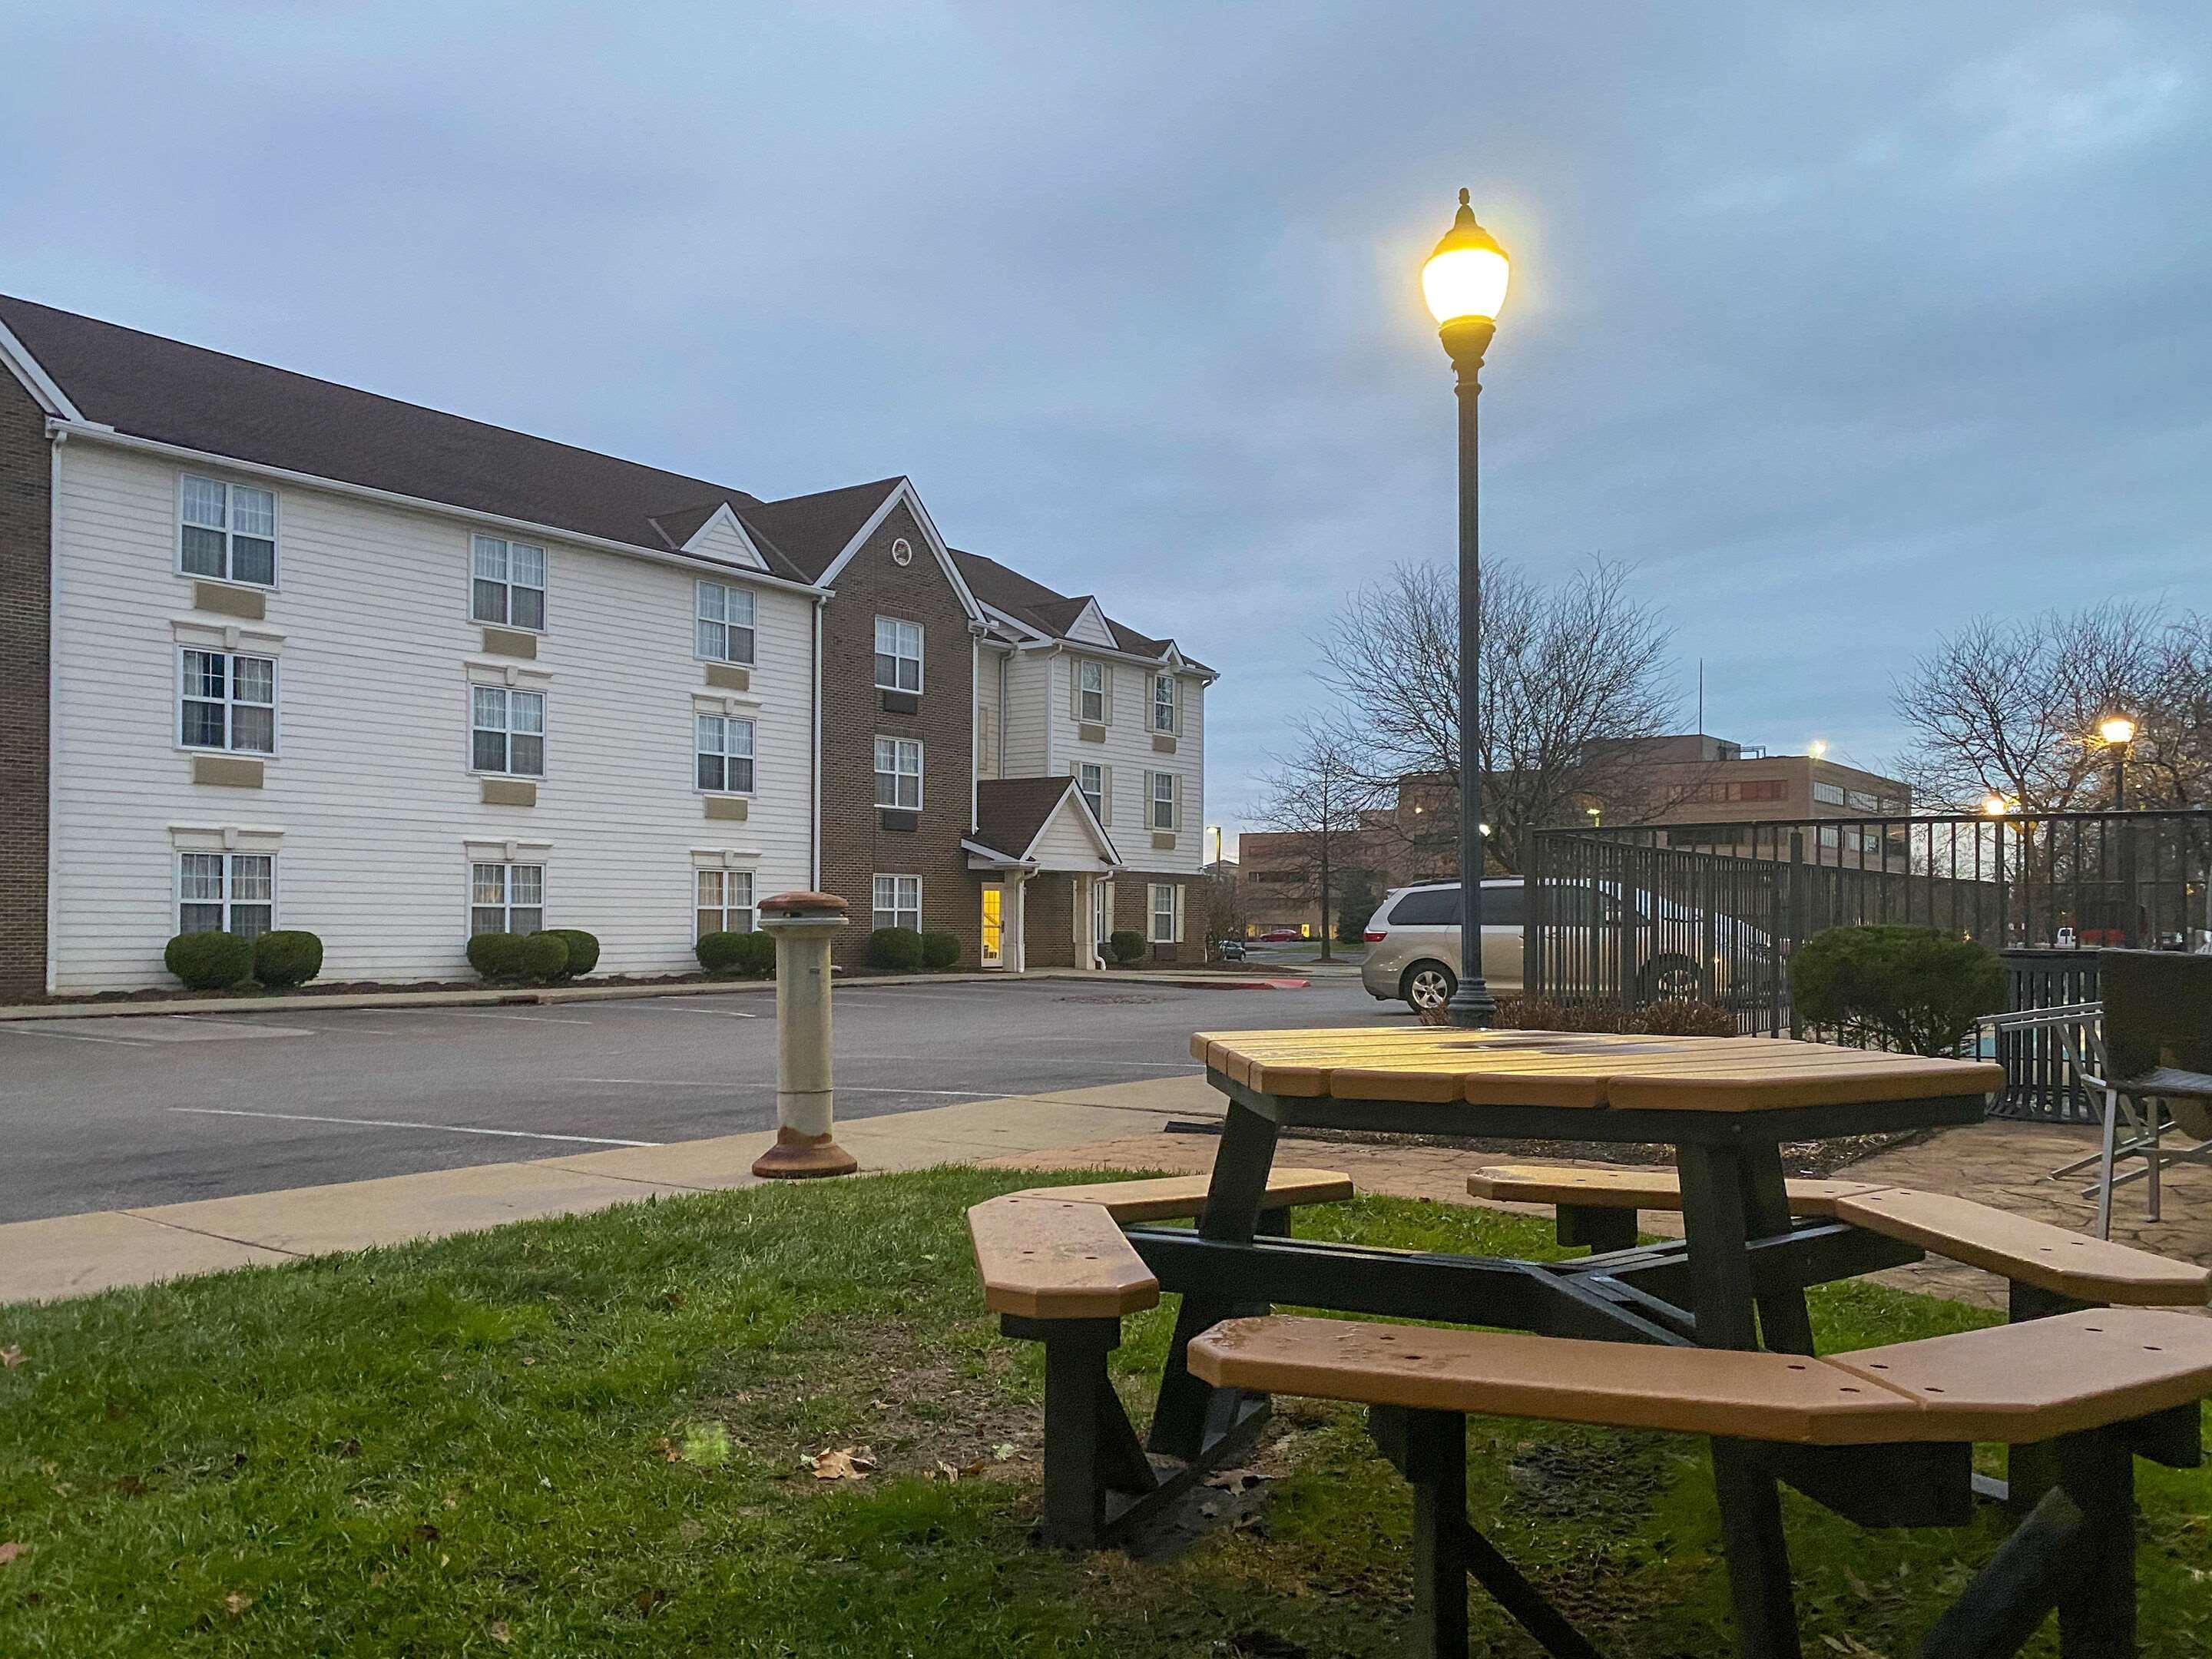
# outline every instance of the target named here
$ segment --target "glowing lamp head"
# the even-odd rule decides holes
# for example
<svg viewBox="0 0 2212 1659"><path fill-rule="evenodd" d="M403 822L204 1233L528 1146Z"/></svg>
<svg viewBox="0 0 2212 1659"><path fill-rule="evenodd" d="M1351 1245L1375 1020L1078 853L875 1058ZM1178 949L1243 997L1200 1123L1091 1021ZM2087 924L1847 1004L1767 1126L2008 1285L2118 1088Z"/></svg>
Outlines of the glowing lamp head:
<svg viewBox="0 0 2212 1659"><path fill-rule="evenodd" d="M2116 714L2106 717L2100 721L2098 728L2100 736L2107 745L2118 747L2130 744L2136 735L2137 726L2132 719L2124 715Z"/></svg>
<svg viewBox="0 0 2212 1659"><path fill-rule="evenodd" d="M2009 805L2003 797L1991 793L1984 798L1981 805L1981 810L1984 815L1995 818L2006 816L2009 811Z"/></svg>
<svg viewBox="0 0 2212 1659"><path fill-rule="evenodd" d="M1509 259L1496 240L1477 223L1469 204L1469 192L1463 188L1453 224L1421 269L1425 303L1440 326L1467 320L1494 322L1505 295L1509 276Z"/></svg>
<svg viewBox="0 0 2212 1659"><path fill-rule="evenodd" d="M1814 739L1808 744L1808 753L1810 757L1817 759L1824 757L1828 750L1828 744L1824 740Z"/></svg>

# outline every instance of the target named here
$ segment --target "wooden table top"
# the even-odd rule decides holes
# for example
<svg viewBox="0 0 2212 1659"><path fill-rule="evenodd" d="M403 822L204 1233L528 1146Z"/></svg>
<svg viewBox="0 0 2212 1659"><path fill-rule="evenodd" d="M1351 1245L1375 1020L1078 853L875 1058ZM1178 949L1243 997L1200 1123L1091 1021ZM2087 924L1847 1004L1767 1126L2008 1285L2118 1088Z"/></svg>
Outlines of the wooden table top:
<svg viewBox="0 0 2212 1659"><path fill-rule="evenodd" d="M1765 1037L1665 1037L1419 1026L1198 1033L1190 1040L1193 1056L1247 1088L1276 1097L1492 1105L1739 1112L1987 1094L2004 1087L2004 1071L1996 1063L1935 1059Z"/></svg>

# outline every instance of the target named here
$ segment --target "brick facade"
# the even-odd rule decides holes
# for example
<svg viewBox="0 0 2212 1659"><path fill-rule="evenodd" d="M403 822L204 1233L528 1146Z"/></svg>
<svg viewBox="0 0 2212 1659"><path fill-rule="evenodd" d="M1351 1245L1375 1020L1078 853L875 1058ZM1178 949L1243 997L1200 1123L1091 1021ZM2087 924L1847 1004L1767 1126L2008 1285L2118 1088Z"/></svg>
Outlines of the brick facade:
<svg viewBox="0 0 2212 1659"><path fill-rule="evenodd" d="M894 510L835 580L836 597L824 606L822 683L822 886L849 901L853 925L836 946L836 961L851 967L865 962L875 874L911 874L921 878L923 928L955 933L962 941L961 965L975 967L981 950L981 884L960 845L971 823L974 647L965 610L920 528L902 506ZM877 735L919 738L923 745L923 804L915 830L886 830L874 802L873 744ZM923 690L914 714L889 713L873 682L875 621L879 614L916 623L923 628ZM893 562L891 544L903 538L912 551L909 563Z"/></svg>
<svg viewBox="0 0 2212 1659"><path fill-rule="evenodd" d="M0 368L0 1001L45 992L47 950L49 678L51 650L51 447L44 430L44 412L12 374Z"/></svg>
<svg viewBox="0 0 2212 1659"><path fill-rule="evenodd" d="M1147 941L1146 955L1139 959L1176 963L1180 964L1203 964L1206 959L1203 916L1200 912L1195 891L1200 878L1125 870L1115 877L1113 931L1134 931ZM1170 953L1151 944L1150 888L1158 884L1173 884L1182 888L1182 938Z"/></svg>

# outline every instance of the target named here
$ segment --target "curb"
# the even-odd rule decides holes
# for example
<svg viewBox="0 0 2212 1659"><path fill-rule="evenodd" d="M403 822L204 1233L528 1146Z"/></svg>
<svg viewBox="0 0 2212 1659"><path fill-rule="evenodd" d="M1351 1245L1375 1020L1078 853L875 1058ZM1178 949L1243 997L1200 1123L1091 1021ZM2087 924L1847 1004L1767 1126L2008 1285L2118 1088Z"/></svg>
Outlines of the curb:
<svg viewBox="0 0 2212 1659"><path fill-rule="evenodd" d="M762 981L594 987L587 985L536 989L487 988L482 990L374 992L324 995L265 996L230 999L66 1003L0 1007L0 1023L35 1020L160 1016L182 1017L386 1007L540 1006L690 996L774 993L775 981ZM1306 988L1307 980L1055 969L1015 974L1006 972L874 976L836 981L839 988L886 988L915 985L973 984L1037 980L1064 980L1091 983L1146 983L1187 988L1228 990L1278 990Z"/></svg>

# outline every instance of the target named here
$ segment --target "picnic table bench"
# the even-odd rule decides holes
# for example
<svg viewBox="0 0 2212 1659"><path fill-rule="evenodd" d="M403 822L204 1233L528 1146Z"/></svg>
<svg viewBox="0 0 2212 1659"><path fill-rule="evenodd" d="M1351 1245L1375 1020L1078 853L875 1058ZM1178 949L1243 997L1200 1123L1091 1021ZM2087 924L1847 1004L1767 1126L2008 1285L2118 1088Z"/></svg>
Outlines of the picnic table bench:
<svg viewBox="0 0 2212 1659"><path fill-rule="evenodd" d="M2196 1350L2212 1322L2144 1307L2080 1315L2082 1302L2203 1302L2205 1275L1948 1199L1863 1182L1787 1182L1781 1143L1979 1120L1999 1067L1761 1039L1665 1039L1425 1029L1199 1034L1191 1045L1230 1103L1212 1170L1204 1181L1041 1189L992 1200L970 1213L988 1300L1007 1332L1046 1346L1045 1537L1079 1548L1109 1540L1254 1440L1272 1392L1314 1392L1377 1406L1383 1447L1410 1474L1435 1546L1482 1579L1558 1655L1593 1651L1448 1507L1454 1480L1464 1496L1464 1411L1506 1411L1708 1432L1742 1653L1798 1655L1778 1482L1869 1524L1955 1524L1975 1490L1969 1454L1977 1437L2035 1449L2013 1495L2027 1514L1998 1583L1978 1581L1932 1654L2010 1653L2012 1647L1960 1645L2023 1619L2047 1589L2075 1629L2118 1630L2120 1566L2112 1551L2056 1550L2100 1563L2093 1590L2052 1566L2055 1535L2106 1534L2136 1451L2180 1461L2195 1455ZM1289 1237L1291 1207L1349 1194L1343 1177L1272 1167L1280 1131L1306 1126L1378 1132L1671 1144L1676 1172L1547 1170L1517 1183L1585 1218L1592 1255L1539 1262L1380 1249ZM1925 1248L1976 1254L2027 1287L2036 1326L2002 1326L1960 1347L1815 1358L1806 1287L1920 1259ZM1148 1437L1140 1442L1105 1374L1122 1316L1182 1297ZM1463 1617L1463 1582L1431 1562L1422 1607L1428 1652L1449 1637L1447 1577ZM1277 1304L1486 1331L1273 1319ZM1678 1206L1685 1238L1638 1244L1635 1210ZM2180 1345L2119 1339L2153 1332L2142 1321L2186 1322ZM1194 1213L1194 1229L1155 1224ZM1485 1174L1502 1194L1516 1178Z"/></svg>

